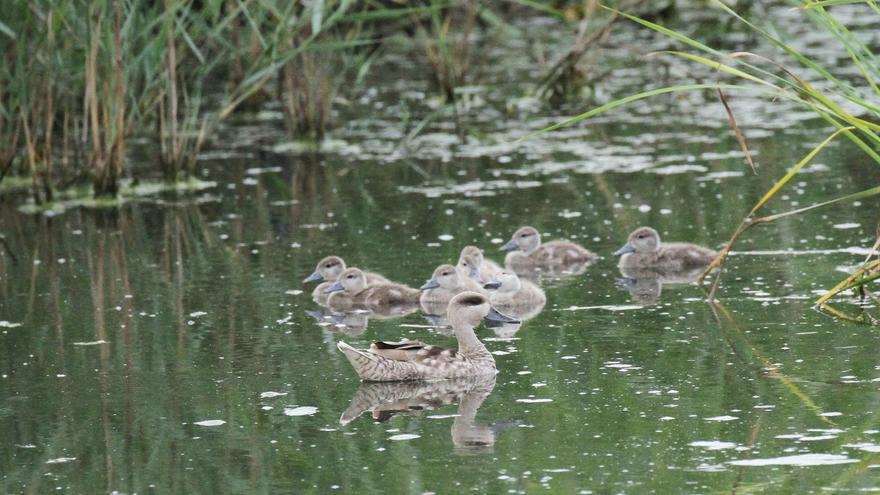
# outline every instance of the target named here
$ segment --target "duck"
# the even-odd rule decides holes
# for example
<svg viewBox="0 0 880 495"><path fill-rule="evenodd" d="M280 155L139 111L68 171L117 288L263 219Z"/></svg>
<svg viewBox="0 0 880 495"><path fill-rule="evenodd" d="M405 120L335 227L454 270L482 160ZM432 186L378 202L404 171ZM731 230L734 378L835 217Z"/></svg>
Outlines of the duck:
<svg viewBox="0 0 880 495"><path fill-rule="evenodd" d="M362 380L369 381L441 380L483 375L495 375L496 369L494 357L477 337L474 330L483 319L512 323L518 320L501 313L492 307L487 296L473 291L465 291L452 298L447 309L447 315L458 343L458 350L448 349L410 340L398 342L374 342L369 349L357 349L342 341L337 342L337 347L346 357Z"/></svg>
<svg viewBox="0 0 880 495"><path fill-rule="evenodd" d="M583 247L570 241L561 240L553 241L542 244L540 239L541 235L534 227L525 226L518 229L509 241L500 248L501 251L510 251L505 258L505 265L508 269L516 272L541 271L557 271L560 267L580 265L587 263L595 259L596 255Z"/></svg>
<svg viewBox="0 0 880 495"><path fill-rule="evenodd" d="M489 280L495 277L502 269L497 263L485 257L481 249L473 245L468 245L463 248L460 255L457 267L461 269L465 268L469 271L465 274L470 276L470 269L475 265L477 269L476 278L486 277Z"/></svg>
<svg viewBox="0 0 880 495"><path fill-rule="evenodd" d="M546 302L546 297L543 290L533 283L527 280L521 280L513 271L502 271L495 278L484 285L484 288L492 291L490 294L490 300L493 305L497 307L504 308L518 306L543 306Z"/></svg>
<svg viewBox="0 0 880 495"><path fill-rule="evenodd" d="M651 227L639 227L630 234L625 245L613 253L616 256L620 256L619 266L620 270L638 270L651 269L661 274L665 272L684 272L695 268L706 267L713 261L717 254L714 250L690 243L669 243L661 244L660 235Z"/></svg>
<svg viewBox="0 0 880 495"><path fill-rule="evenodd" d="M419 288L422 292L419 299L421 303L444 303L449 301L456 295L464 291L471 291L480 293L484 292L481 285L470 277L460 275L456 268L449 264L444 264L437 267L432 274L432 278Z"/></svg>
<svg viewBox="0 0 880 495"><path fill-rule="evenodd" d="M342 272L334 283L324 291L328 295L327 306L334 310L367 309L379 313L388 312L390 307L401 306L417 306L420 292L416 289L400 284L390 282L369 284L365 273L357 268L348 268Z"/></svg>
<svg viewBox="0 0 880 495"><path fill-rule="evenodd" d="M326 304L328 295L325 291L336 282L340 274L346 269L346 265L343 259L334 255L330 255L319 261L314 272L309 276L303 280L303 284L320 281L324 281L313 290L312 297L318 304ZM369 272L364 272L368 284L375 283L389 283L391 282L380 274Z"/></svg>

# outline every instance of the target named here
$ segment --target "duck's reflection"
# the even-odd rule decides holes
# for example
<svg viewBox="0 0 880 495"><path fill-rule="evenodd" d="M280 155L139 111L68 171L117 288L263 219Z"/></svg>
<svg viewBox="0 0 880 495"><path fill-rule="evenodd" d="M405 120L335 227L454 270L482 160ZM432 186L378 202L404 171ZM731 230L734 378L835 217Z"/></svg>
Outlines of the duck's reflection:
<svg viewBox="0 0 880 495"><path fill-rule="evenodd" d="M338 312L325 308L314 310L305 310L306 314L312 317L322 326L331 331L351 336L357 336L366 332L370 320L382 320L402 317L417 311L419 307L414 304L389 306L375 311L366 310L359 310L344 312Z"/></svg>
<svg viewBox="0 0 880 495"><path fill-rule="evenodd" d="M478 453L491 451L498 434L516 423L511 421L493 424L477 422L476 413L486 398L491 394L495 384L495 375L483 376L440 381L380 382L363 382L353 397L348 408L340 416L340 425L347 425L364 413L369 411L375 421L384 422L398 415L417 415L449 405L458 403L458 411L453 421L451 435L456 451L464 453Z"/></svg>
<svg viewBox="0 0 880 495"><path fill-rule="evenodd" d="M617 284L621 289L628 291L633 302L638 304L649 305L659 302L664 285L685 285L697 282L703 272L703 268L693 268L688 270L670 271L664 271L653 269L629 269L621 267L620 271L622 278L618 279Z"/></svg>

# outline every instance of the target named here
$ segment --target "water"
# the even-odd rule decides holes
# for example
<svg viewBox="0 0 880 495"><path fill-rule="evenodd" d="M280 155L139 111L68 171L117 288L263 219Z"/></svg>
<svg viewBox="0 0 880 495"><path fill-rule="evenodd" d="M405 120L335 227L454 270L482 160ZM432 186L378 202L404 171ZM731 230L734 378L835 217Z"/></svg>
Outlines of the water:
<svg viewBox="0 0 880 495"><path fill-rule="evenodd" d="M830 131L795 108L740 94L730 100L760 165L758 177L747 170L719 103L709 93L655 100L517 146L512 140L579 108L555 109L511 98L517 78L494 68L462 117L470 130L464 143L455 136L449 115L439 117L411 140L401 119L400 94L415 118L430 114L430 88L424 81L402 79L365 92L323 154L300 151L286 142L271 111L226 127L203 158L205 178L220 185L190 200L168 196L131 202L117 211L74 209L53 217L21 214L7 195L0 216L8 248L0 258L0 492L11 493L345 492L374 493L470 492L649 493L873 491L878 489L880 337L874 328L831 318L810 309L813 300L863 259L873 239L878 201L825 210L756 228L745 235L729 262L717 307L705 303L705 290L690 284L623 284L612 253L637 225L653 225L666 240L686 240L718 248L769 185ZM315 319L306 312L320 309L301 282L328 253L415 287L424 282L439 263L454 262L462 245L474 243L500 262L497 248L522 224L535 225L549 238L569 238L604 256L578 276L542 281L548 301L543 311L514 332L479 330L500 369L495 382L363 386L334 344L341 339L355 345L406 337L449 346L455 342L417 312L398 318ZM876 184L876 168L843 143L832 145L767 208L777 213ZM660 70L650 63L627 64L635 55L619 48L607 56L620 66L599 91L624 95ZM490 54L512 75L529 69L515 62L515 38ZM393 68L407 53L391 51L385 63ZM857 301L840 299L839 308L857 314ZM624 32L662 44L635 28Z"/></svg>

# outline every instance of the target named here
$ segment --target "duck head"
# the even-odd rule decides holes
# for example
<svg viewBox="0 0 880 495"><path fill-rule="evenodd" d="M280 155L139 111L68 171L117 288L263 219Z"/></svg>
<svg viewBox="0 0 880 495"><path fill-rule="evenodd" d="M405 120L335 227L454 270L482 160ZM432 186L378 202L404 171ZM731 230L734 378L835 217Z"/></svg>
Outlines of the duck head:
<svg viewBox="0 0 880 495"><path fill-rule="evenodd" d="M636 252L643 253L657 252L660 248L660 239L658 233L653 229L649 227L640 227L634 231L629 235L627 243L612 254L618 256Z"/></svg>
<svg viewBox="0 0 880 495"><path fill-rule="evenodd" d="M303 283L315 282L323 280L332 281L336 280L339 276L346 268L344 261L340 258L336 256L329 256L324 258L318 263L314 272L310 276L303 280Z"/></svg>
<svg viewBox="0 0 880 495"><path fill-rule="evenodd" d="M452 298L447 309L447 315L448 319L454 328L465 327L474 328L480 324L482 320L496 321L503 323L519 323L520 321L515 318L502 314L492 307L487 297L478 293L470 291L465 291Z"/></svg>
<svg viewBox="0 0 880 495"><path fill-rule="evenodd" d="M365 275L360 269L354 268L348 268L341 273L335 283L323 292L330 294L331 293L343 291L352 293L357 292L365 288L367 284Z"/></svg>
<svg viewBox="0 0 880 495"><path fill-rule="evenodd" d="M456 268L449 264L446 264L438 266L433 273L432 278L419 288L422 290L426 290L438 288L453 290L459 287L460 281Z"/></svg>
<svg viewBox="0 0 880 495"><path fill-rule="evenodd" d="M468 277L473 279L479 281L481 276L480 271L480 263L478 259L471 254L462 254L457 264L456 268L460 277Z"/></svg>
<svg viewBox="0 0 880 495"><path fill-rule="evenodd" d="M528 253L532 252L539 247L541 242L540 238L540 234L534 227L526 226L517 230L509 241L499 249L502 251L506 251L519 250Z"/></svg>

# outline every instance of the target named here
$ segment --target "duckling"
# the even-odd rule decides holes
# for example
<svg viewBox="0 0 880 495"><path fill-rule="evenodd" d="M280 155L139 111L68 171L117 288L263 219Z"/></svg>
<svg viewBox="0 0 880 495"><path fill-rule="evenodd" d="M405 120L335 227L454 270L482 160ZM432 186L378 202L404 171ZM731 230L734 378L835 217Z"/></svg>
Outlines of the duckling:
<svg viewBox="0 0 880 495"><path fill-rule="evenodd" d="M422 292L419 302L428 303L447 302L452 299L455 295L467 290L480 293L484 293L482 287L474 280L467 276L461 276L453 265L445 264L437 267L433 273L432 278L419 288Z"/></svg>
<svg viewBox="0 0 880 495"><path fill-rule="evenodd" d="M699 267L704 267L710 264L717 254L715 251L698 245L686 243L671 243L661 244L659 234L653 229L649 227L640 227L631 233L626 244L612 254L616 256L621 256L619 266L622 270L653 269L661 273L666 272L680 272Z"/></svg>
<svg viewBox="0 0 880 495"><path fill-rule="evenodd" d="M346 268L345 262L338 256L331 255L324 258L317 264L315 271L310 276L303 280L303 284L318 281L324 281L315 288L312 294L312 298L319 304L326 304L328 294L324 291L335 283L339 276ZM376 273L369 272L365 272L368 284L381 283L391 283L388 279Z"/></svg>
<svg viewBox="0 0 880 495"><path fill-rule="evenodd" d="M547 300L543 290L533 283L527 280L521 280L515 273L508 271L502 271L491 281L484 285L485 289L494 290L490 294L490 300L494 306L503 308L515 306L543 306Z"/></svg>
<svg viewBox="0 0 880 495"><path fill-rule="evenodd" d="M533 227L525 226L516 231L510 241L501 247L501 251L512 251L506 255L505 264L508 269L518 272L524 272L540 270L555 271L558 267L562 266L583 264L595 259L596 255L581 246L569 241L553 241L541 244L540 233Z"/></svg>
<svg viewBox="0 0 880 495"><path fill-rule="evenodd" d="M459 266L466 257L472 257L478 268L480 277L486 277L486 279L490 280L503 269L497 263L485 257L482 251L477 246L469 245L462 249L459 259Z"/></svg>
<svg viewBox="0 0 880 495"><path fill-rule="evenodd" d="M361 309L369 309L376 312L387 312L388 308L394 306L413 306L418 305L419 291L401 284L391 283L384 283L368 284L366 276L359 268L348 268L340 274L338 280L324 291L328 294L327 306L334 310Z"/></svg>
<svg viewBox="0 0 880 495"><path fill-rule="evenodd" d="M415 341L389 342L375 342L369 350L358 350L341 341L336 346L344 353L360 377L366 381L391 381L445 379L492 374L496 373L494 358L476 336L474 329L482 319L495 320L513 323L515 319L500 313L491 306L487 296L475 292L467 291L457 295L450 301L447 314L459 345L458 350L445 349Z"/></svg>

